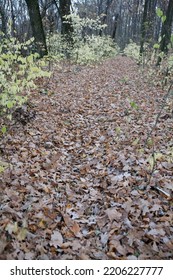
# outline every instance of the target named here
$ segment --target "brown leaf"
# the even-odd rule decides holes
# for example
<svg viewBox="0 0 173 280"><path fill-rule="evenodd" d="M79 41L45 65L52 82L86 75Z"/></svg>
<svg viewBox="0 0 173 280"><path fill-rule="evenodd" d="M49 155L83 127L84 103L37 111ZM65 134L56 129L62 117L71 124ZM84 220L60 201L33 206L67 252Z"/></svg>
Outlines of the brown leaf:
<svg viewBox="0 0 173 280"><path fill-rule="evenodd" d="M113 207L115 208L109 208L104 212L106 213L108 217L111 222L114 220L119 221L121 219L122 215L123 214L119 212L121 211L117 211L117 208Z"/></svg>
<svg viewBox="0 0 173 280"><path fill-rule="evenodd" d="M0 238L0 254L2 254L5 248L8 244L8 242L6 240L5 236L1 235Z"/></svg>
<svg viewBox="0 0 173 280"><path fill-rule="evenodd" d="M122 246L118 240L111 240L109 244L110 248L109 247L109 251L113 251L114 253L116 251L123 256L125 256L127 252L124 246Z"/></svg>
<svg viewBox="0 0 173 280"><path fill-rule="evenodd" d="M51 236L51 239L49 243L51 246L57 247L57 246L61 247L63 243L63 239L62 234L58 231L54 231Z"/></svg>
<svg viewBox="0 0 173 280"><path fill-rule="evenodd" d="M80 228L77 222L71 219L69 215L65 214L62 213L63 218L65 222L65 223L70 230L72 231L75 236L81 238L82 236L80 230Z"/></svg>
<svg viewBox="0 0 173 280"><path fill-rule="evenodd" d="M165 231L164 230L160 228L161 229L155 229L157 228L153 229L150 230L150 232L149 230L147 234L150 235L159 235L164 236L165 235Z"/></svg>

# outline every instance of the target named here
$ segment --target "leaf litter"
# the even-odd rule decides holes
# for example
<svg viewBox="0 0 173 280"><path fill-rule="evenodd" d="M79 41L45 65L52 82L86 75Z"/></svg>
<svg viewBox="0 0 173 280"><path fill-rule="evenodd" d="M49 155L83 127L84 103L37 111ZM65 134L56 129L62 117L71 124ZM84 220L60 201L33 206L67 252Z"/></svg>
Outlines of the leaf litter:
<svg viewBox="0 0 173 280"><path fill-rule="evenodd" d="M149 84L134 61L126 57L120 57L109 59L98 65L92 66L81 66L78 72L74 71L75 66L67 63L54 70L53 78L48 82L42 79L38 80L38 90L33 92L30 98L36 112L34 119L23 125L19 120L11 125L7 135L0 141L3 160L11 164L1 173L0 182L1 205L0 236L0 251L1 259L120 259L173 259L173 215L172 211L173 167L172 117L160 119L151 139L146 143L147 136L152 128L165 92L156 84ZM155 152L156 163L154 171L151 176L153 168L153 145Z"/></svg>

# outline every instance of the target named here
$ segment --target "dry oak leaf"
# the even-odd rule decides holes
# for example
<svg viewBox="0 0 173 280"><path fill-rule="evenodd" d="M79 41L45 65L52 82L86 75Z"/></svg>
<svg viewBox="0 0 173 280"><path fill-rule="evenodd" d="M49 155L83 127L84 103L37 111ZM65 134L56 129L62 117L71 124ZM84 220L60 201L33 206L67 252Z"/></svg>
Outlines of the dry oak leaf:
<svg viewBox="0 0 173 280"><path fill-rule="evenodd" d="M7 240L6 242L6 238L3 234L0 238L0 254L2 254L5 248L8 244Z"/></svg>
<svg viewBox="0 0 173 280"><path fill-rule="evenodd" d="M114 220L119 221L121 219L122 215L119 211L118 212L114 206L113 208L109 208L105 211L108 217L111 222Z"/></svg>
<svg viewBox="0 0 173 280"><path fill-rule="evenodd" d="M58 231L54 231L52 235L51 234L51 239L49 243L51 247L52 246L57 247L57 246L61 247L63 243L63 238L60 232Z"/></svg>
<svg viewBox="0 0 173 280"><path fill-rule="evenodd" d="M165 235L165 231L161 228L159 229L151 229L150 232L149 230L147 234L150 235L159 235L164 236Z"/></svg>
<svg viewBox="0 0 173 280"><path fill-rule="evenodd" d="M80 233L80 228L77 222L72 219L71 219L69 215L65 214L62 213L63 218L66 225L70 230L76 237L81 238L82 236L81 231Z"/></svg>
<svg viewBox="0 0 173 280"><path fill-rule="evenodd" d="M166 237L162 237L164 238L162 239L164 243L169 249L173 250L173 243L170 239L169 241L169 238L165 236Z"/></svg>
<svg viewBox="0 0 173 280"><path fill-rule="evenodd" d="M123 256L126 256L127 252L126 248L122 246L118 240L110 240L109 245L109 252L116 252L116 251Z"/></svg>

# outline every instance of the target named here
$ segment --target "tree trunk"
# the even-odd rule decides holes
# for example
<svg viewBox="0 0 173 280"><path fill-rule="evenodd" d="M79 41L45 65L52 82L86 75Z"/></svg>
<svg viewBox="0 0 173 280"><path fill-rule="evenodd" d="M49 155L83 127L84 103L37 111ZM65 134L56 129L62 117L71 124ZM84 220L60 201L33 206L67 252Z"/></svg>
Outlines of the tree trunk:
<svg viewBox="0 0 173 280"><path fill-rule="evenodd" d="M11 28L12 26L11 34L14 38L15 37L16 29L16 27L15 14L13 5L12 0L10 0L11 14L12 25Z"/></svg>
<svg viewBox="0 0 173 280"><path fill-rule="evenodd" d="M105 4L105 8L101 8L104 9L102 13L101 14L103 14L101 23L104 25L104 23L105 25L107 20L109 9L113 1L114 0L107 0ZM99 34L101 37L104 33L104 31L102 30L101 31L100 29ZM103 5L102 1L101 4ZM116 28L115 26L114 30ZM100 14L98 15L100 16Z"/></svg>
<svg viewBox="0 0 173 280"><path fill-rule="evenodd" d="M73 39L72 40L73 27L70 19L68 19L68 22L65 18L65 16L67 16L71 14L70 8L71 6L71 0L59 0L59 9L61 20L61 34L64 35L69 43L72 43Z"/></svg>
<svg viewBox="0 0 173 280"><path fill-rule="evenodd" d="M149 38L149 42L150 46L153 46L154 42L155 44L154 37L154 30L156 27L156 20L155 22L156 16L156 12L157 0L153 0L149 2L148 9L148 23L147 38Z"/></svg>
<svg viewBox="0 0 173 280"><path fill-rule="evenodd" d="M145 0L143 15L143 17L141 27L141 35L140 50L140 55L142 55L144 51L144 44L146 35L147 27L147 19L148 5L150 0Z"/></svg>
<svg viewBox="0 0 173 280"><path fill-rule="evenodd" d="M43 57L45 55L47 55L47 49L45 36L42 23L39 7L38 0L25 0L27 5L30 18L31 25L33 34L35 41L35 42L36 51L39 53L40 57Z"/></svg>
<svg viewBox="0 0 173 280"><path fill-rule="evenodd" d="M171 33L173 18L173 1L171 0L169 0L169 1L166 13L166 19L162 25L161 36L160 51L165 53L166 55L168 51L168 44L170 43Z"/></svg>
<svg viewBox="0 0 173 280"><path fill-rule="evenodd" d="M118 21L119 16L118 12L114 17L113 30L111 36L114 41L115 39L116 33Z"/></svg>
<svg viewBox="0 0 173 280"><path fill-rule="evenodd" d="M4 34L5 36L7 33L7 21L5 11L3 7L1 6L0 7L1 24L1 30Z"/></svg>

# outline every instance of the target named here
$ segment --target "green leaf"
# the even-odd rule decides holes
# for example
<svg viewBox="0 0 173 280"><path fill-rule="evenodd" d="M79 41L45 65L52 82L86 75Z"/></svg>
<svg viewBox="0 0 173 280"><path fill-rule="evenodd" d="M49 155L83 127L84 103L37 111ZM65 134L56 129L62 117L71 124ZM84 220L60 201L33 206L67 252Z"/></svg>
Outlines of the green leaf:
<svg viewBox="0 0 173 280"><path fill-rule="evenodd" d="M156 11L157 16L161 18L163 15L163 11L159 8L157 8Z"/></svg>
<svg viewBox="0 0 173 280"><path fill-rule="evenodd" d="M131 107L135 109L138 109L138 105L133 101L131 101L130 104Z"/></svg>
<svg viewBox="0 0 173 280"><path fill-rule="evenodd" d="M166 15L165 15L161 17L162 22L163 24L166 20Z"/></svg>
<svg viewBox="0 0 173 280"><path fill-rule="evenodd" d="M1 129L2 133L5 134L7 130L6 126L3 126Z"/></svg>
<svg viewBox="0 0 173 280"><path fill-rule="evenodd" d="M7 108L9 108L9 109L13 107L13 102L12 101L8 101L7 104Z"/></svg>
<svg viewBox="0 0 173 280"><path fill-rule="evenodd" d="M0 173L4 171L4 167L0 165Z"/></svg>
<svg viewBox="0 0 173 280"><path fill-rule="evenodd" d="M155 44L154 44L153 48L155 49L159 49L160 47L161 46L157 43Z"/></svg>

